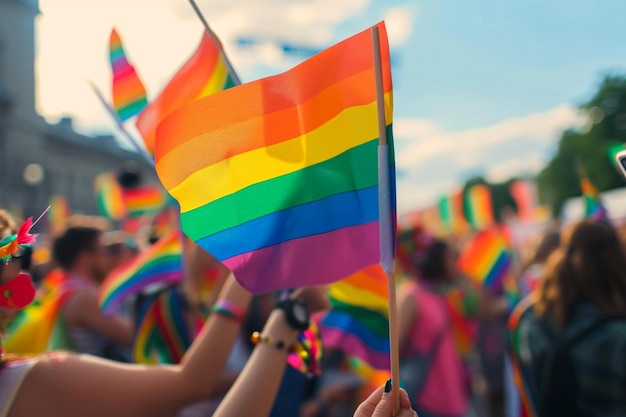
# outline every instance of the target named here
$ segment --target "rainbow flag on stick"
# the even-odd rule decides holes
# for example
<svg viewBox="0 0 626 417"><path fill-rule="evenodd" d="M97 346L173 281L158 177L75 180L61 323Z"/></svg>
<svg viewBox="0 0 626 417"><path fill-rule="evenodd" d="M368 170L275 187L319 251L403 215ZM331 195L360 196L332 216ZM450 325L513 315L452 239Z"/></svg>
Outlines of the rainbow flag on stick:
<svg viewBox="0 0 626 417"><path fill-rule="evenodd" d="M321 321L322 340L327 349L337 349L343 351L360 359L377 369L388 369L390 348L389 335L387 277L380 265L373 265L331 285L328 293L332 308Z"/></svg>
<svg viewBox="0 0 626 417"><path fill-rule="evenodd" d="M587 219L599 222L608 220L607 212L600 200L600 194L598 190L588 178L583 178L580 183L584 201L585 209L584 215L586 220Z"/></svg>
<svg viewBox="0 0 626 417"><path fill-rule="evenodd" d="M477 282L496 291L503 290L504 281L506 276L511 273L512 259L512 254L510 250L506 236L499 230L495 228L491 228L477 233L461 254L458 263L460 269Z"/></svg>
<svg viewBox="0 0 626 417"><path fill-rule="evenodd" d="M175 110L190 102L234 86L235 85L222 54L221 45L213 41L208 34L204 33L197 49L189 59L178 71L159 94L139 115L136 121L136 126L144 139L145 145L149 152L154 153L157 127L163 119Z"/></svg>
<svg viewBox="0 0 626 417"><path fill-rule="evenodd" d="M163 208L167 201L166 196L160 187L154 185L122 190L122 196L123 202L126 209L126 213L128 217L136 217L148 214L154 214Z"/></svg>
<svg viewBox="0 0 626 417"><path fill-rule="evenodd" d="M109 42L109 52L111 67L113 75L112 88L113 106L121 121L126 121L141 112L148 103L145 88L134 68L128 61L126 57L120 36L115 29L112 29Z"/></svg>
<svg viewBox="0 0 626 417"><path fill-rule="evenodd" d="M126 216L126 209L123 196L123 191L114 173L104 173L97 176L94 182L94 189L100 213L104 216L114 220L120 220Z"/></svg>
<svg viewBox="0 0 626 417"><path fill-rule="evenodd" d="M470 229L463 212L463 194L461 190L451 195L440 198L438 206L440 219L449 233L463 233Z"/></svg>
<svg viewBox="0 0 626 417"><path fill-rule="evenodd" d="M334 282L370 265L378 263L380 258L379 237L378 152L379 134L373 43L369 29L324 51L285 73L242 85L193 102L171 114L159 127L156 148L157 172L165 188L180 203L182 228L185 234L231 269L242 285L252 292L263 293L281 289ZM382 72L387 135L391 146L392 92L389 52L384 25L380 23ZM390 165L390 211L396 213L392 146L383 157Z"/></svg>
<svg viewBox="0 0 626 417"><path fill-rule="evenodd" d="M103 283L100 289L99 302L101 309L108 314L115 312L117 307L128 297L137 293L149 286L157 284L179 283L183 278L182 248L179 230L173 230L130 262L119 267L112 271Z"/></svg>
<svg viewBox="0 0 626 417"><path fill-rule="evenodd" d="M492 203L491 192L488 186L484 184L476 184L467 190L466 201L467 217L469 222L475 230L482 230L491 226L495 223Z"/></svg>

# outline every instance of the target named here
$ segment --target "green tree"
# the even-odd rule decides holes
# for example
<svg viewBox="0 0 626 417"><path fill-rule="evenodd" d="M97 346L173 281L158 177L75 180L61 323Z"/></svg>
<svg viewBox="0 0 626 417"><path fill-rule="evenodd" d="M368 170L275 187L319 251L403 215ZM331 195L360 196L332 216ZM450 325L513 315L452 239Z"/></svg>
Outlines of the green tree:
<svg viewBox="0 0 626 417"><path fill-rule="evenodd" d="M589 123L581 130L570 129L563 132L558 144L557 152L542 171L537 176L540 198L543 203L549 204L555 216L560 213L564 202L569 198L581 195L580 179L576 169L579 163L583 166L593 184L601 191L622 187L626 184L612 162L608 158L608 149L616 144L626 142L626 75L608 75L603 80L597 92L591 100L579 107L585 113Z"/></svg>

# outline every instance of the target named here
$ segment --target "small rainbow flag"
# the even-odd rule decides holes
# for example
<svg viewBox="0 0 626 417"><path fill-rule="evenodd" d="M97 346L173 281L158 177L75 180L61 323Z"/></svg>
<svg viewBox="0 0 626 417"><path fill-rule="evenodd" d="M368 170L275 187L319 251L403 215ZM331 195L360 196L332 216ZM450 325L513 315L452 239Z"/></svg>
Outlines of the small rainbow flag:
<svg viewBox="0 0 626 417"><path fill-rule="evenodd" d="M466 205L467 217L469 222L475 230L483 230L493 225L495 221L494 218L493 208L490 188L485 184L476 184L467 190L466 195Z"/></svg>
<svg viewBox="0 0 626 417"><path fill-rule="evenodd" d="M61 195L55 195L51 197L49 204L50 208L47 215L49 224L50 231L52 235L56 235L62 231L65 226L65 222L68 217L70 213L69 205L66 198Z"/></svg>
<svg viewBox="0 0 626 417"><path fill-rule="evenodd" d="M452 233L457 234L467 232L469 228L469 226L465 218L463 211L463 194L461 190L451 195L440 198L438 206L440 218L448 233Z"/></svg>
<svg viewBox="0 0 626 417"><path fill-rule="evenodd" d="M140 301L136 322L133 346L133 362L143 364L175 364L179 363L192 341L191 333L187 326L185 302L183 297L175 286L169 286Z"/></svg>
<svg viewBox="0 0 626 417"><path fill-rule="evenodd" d="M165 193L159 186L152 185L135 188L122 190L122 197L126 212L127 217L138 217L147 214L154 214L163 208L167 201Z"/></svg>
<svg viewBox="0 0 626 417"><path fill-rule="evenodd" d="M94 182L94 189L100 212L102 215L114 220L120 220L126 216L126 209L123 197L123 191L114 173L104 173L97 176Z"/></svg>
<svg viewBox="0 0 626 417"><path fill-rule="evenodd" d="M373 265L331 285L328 292L331 308L321 321L320 326L322 333L322 339L326 348L341 350L362 360L377 369L388 369L390 348L389 339L388 304L387 278L385 273L379 265Z"/></svg>
<svg viewBox="0 0 626 417"><path fill-rule="evenodd" d="M134 259L112 271L105 280L100 288L99 301L100 306L105 314L111 314L115 312L117 307L128 297L137 293L149 286L181 282L183 275L182 248L179 230L173 230Z"/></svg>
<svg viewBox="0 0 626 417"><path fill-rule="evenodd" d="M599 222L606 221L608 220L607 212L600 200L600 194L598 190L588 178L583 178L580 182L585 206L585 210L584 214L585 218L591 220Z"/></svg>
<svg viewBox="0 0 626 417"><path fill-rule="evenodd" d="M180 203L182 229L191 239L230 268L241 284L251 292L265 293L283 289L334 282L381 260L379 227L395 223L395 177L392 142L392 90L389 51L384 24L380 24L382 75L388 146L380 146L372 32L366 30L320 53L285 73L244 84L190 103L171 114L159 125L156 152L157 173L165 188ZM390 195L381 207L392 212L388 217L379 215L379 192L387 189ZM389 173L390 183L385 182L379 187L379 162L391 166L380 170L383 175Z"/></svg>
<svg viewBox="0 0 626 417"><path fill-rule="evenodd" d="M203 33L201 42L195 52L173 77L159 94L139 115L136 121L136 126L143 138L148 151L154 154L157 127L164 118L174 111L186 104L198 99L234 86L235 84L223 57L221 45L217 45L207 33Z"/></svg>
<svg viewBox="0 0 626 417"><path fill-rule="evenodd" d="M512 260L512 256L507 239L503 232L496 228L490 228L477 233L467 245L460 257L458 261L458 265L461 270L478 283L497 292L503 290L504 281L506 276L511 273Z"/></svg>
<svg viewBox="0 0 626 417"><path fill-rule="evenodd" d="M145 88L134 68L128 61L126 57L120 36L115 29L112 29L109 42L109 53L111 66L113 75L112 88L113 106L121 121L127 120L140 113L148 103Z"/></svg>

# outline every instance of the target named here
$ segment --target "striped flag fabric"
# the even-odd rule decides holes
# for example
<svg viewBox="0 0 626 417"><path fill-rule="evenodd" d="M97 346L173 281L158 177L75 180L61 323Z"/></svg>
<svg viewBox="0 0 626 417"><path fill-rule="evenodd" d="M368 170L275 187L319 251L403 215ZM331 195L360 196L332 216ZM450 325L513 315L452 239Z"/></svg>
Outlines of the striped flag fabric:
<svg viewBox="0 0 626 417"><path fill-rule="evenodd" d="M584 213L584 218L598 222L607 221L608 217L606 209L601 203L599 191L589 179L585 177L580 182L583 195L584 205L585 206Z"/></svg>
<svg viewBox="0 0 626 417"><path fill-rule="evenodd" d="M176 73L155 99L153 99L139 115L136 121L136 126L143 138L146 148L150 153L154 153L156 131L160 122L172 112L182 106L195 100L215 93L234 86L235 84L222 55L221 46L215 43L207 33L203 32L201 42L191 57Z"/></svg>
<svg viewBox="0 0 626 417"><path fill-rule="evenodd" d="M440 198L438 206L440 218L448 233L458 234L467 232L469 230L469 226L465 218L463 207L463 193L461 189L451 195Z"/></svg>
<svg viewBox="0 0 626 417"><path fill-rule="evenodd" d="M337 349L362 360L376 369L389 369L389 336L387 276L379 265L373 265L354 274L345 279L330 285L328 292L331 308L321 321L320 325L323 343L327 349Z"/></svg>
<svg viewBox="0 0 626 417"><path fill-rule="evenodd" d="M113 107L118 116L121 121L125 121L137 115L145 108L148 103L146 94L146 90L134 67L129 62L126 56L120 36L116 30L112 28L109 41L109 54L112 73L112 89Z"/></svg>
<svg viewBox="0 0 626 417"><path fill-rule="evenodd" d="M485 184L476 184L467 190L466 197L466 202L467 218L469 222L475 230L483 230L493 225L495 221L494 219L493 206L490 188Z"/></svg>
<svg viewBox="0 0 626 417"><path fill-rule="evenodd" d="M190 238L232 270L241 284L253 293L266 293L282 289L333 282L380 261L378 184L379 136L373 45L370 30L366 30L326 50L284 73L239 86L191 103L173 113L159 126L156 147L156 169L162 184L180 204L182 229ZM384 24L379 24L386 127L390 150L381 158L389 163L391 212L395 214L395 181L391 127L392 115L392 89L389 51Z"/></svg>
<svg viewBox="0 0 626 417"><path fill-rule="evenodd" d="M177 283L183 280L182 247L179 230L172 230L168 235L164 236L157 242L135 258L113 270L101 285L99 297L99 305L105 314L113 314L119 305L128 297L137 293L150 286Z"/></svg>
<svg viewBox="0 0 626 417"><path fill-rule="evenodd" d="M498 228L490 228L477 233L467 245L460 255L458 262L459 268L476 282L497 292L504 290L505 278L511 273L512 257L507 238Z"/></svg>

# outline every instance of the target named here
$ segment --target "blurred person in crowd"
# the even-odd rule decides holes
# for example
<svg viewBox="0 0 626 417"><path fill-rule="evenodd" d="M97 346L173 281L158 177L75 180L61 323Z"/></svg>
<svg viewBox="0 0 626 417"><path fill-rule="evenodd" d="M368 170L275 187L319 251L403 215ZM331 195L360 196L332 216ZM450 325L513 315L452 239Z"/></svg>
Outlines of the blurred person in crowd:
<svg viewBox="0 0 626 417"><path fill-rule="evenodd" d="M131 321L121 316L106 317L98 305L99 286L111 269L108 255L102 239L103 233L99 228L88 226L71 226L53 242L53 255L56 261L65 274L62 291L71 293L61 308L61 317L71 349L77 352L114 359L128 360L127 354L120 354L120 348L129 348L133 339L133 331Z"/></svg>
<svg viewBox="0 0 626 417"><path fill-rule="evenodd" d="M119 230L117 231L105 232L102 236L103 243L107 256L108 269L112 270L118 267L118 266L126 264L139 254L137 246L133 244L128 235L123 231Z"/></svg>
<svg viewBox="0 0 626 417"><path fill-rule="evenodd" d="M413 255L412 271L418 271L419 276L408 280L400 287L399 302L399 334L401 370L401 376L411 399L421 417L460 417L465 415L468 410L470 394L467 383L467 375L455 343L452 324L449 315L445 292L460 278L456 265L456 255L454 250L446 241L425 237Z"/></svg>
<svg viewBox="0 0 626 417"><path fill-rule="evenodd" d="M523 388L531 392L536 413L539 417L614 416L626 416L626 312L626 256L615 230L608 224L584 221L577 224L565 233L562 246L549 258L538 291L523 301L514 315L520 318L513 330L517 336L519 345L514 348L523 373L529 376L529 384Z"/></svg>

